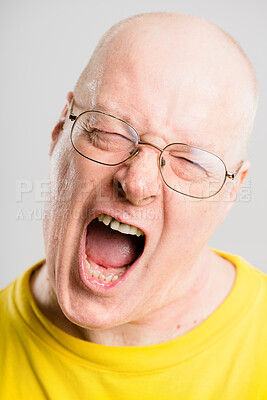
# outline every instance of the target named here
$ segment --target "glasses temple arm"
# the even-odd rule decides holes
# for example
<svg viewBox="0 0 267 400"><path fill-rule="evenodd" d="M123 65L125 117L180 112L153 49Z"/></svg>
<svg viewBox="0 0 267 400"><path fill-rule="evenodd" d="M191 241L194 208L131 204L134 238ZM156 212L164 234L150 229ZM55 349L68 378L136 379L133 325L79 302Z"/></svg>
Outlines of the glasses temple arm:
<svg viewBox="0 0 267 400"><path fill-rule="evenodd" d="M238 168L234 173L226 172L226 177L228 177L230 179L234 180L236 176L240 170L244 162L245 161L241 161L239 166Z"/></svg>
<svg viewBox="0 0 267 400"><path fill-rule="evenodd" d="M74 98L72 98L70 105L69 119L73 121L75 121L77 117L76 116L72 114L74 103Z"/></svg>

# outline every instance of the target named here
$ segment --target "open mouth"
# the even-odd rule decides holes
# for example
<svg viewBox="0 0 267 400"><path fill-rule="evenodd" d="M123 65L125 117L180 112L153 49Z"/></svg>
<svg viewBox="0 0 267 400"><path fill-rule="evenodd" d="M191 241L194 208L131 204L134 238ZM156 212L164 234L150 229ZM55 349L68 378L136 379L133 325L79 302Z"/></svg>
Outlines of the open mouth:
<svg viewBox="0 0 267 400"><path fill-rule="evenodd" d="M103 286L113 286L123 279L127 271L143 253L145 242L145 234L141 229L135 226L123 223L107 214L101 214L91 222L87 228L85 246L85 268L84 275L86 282Z"/></svg>

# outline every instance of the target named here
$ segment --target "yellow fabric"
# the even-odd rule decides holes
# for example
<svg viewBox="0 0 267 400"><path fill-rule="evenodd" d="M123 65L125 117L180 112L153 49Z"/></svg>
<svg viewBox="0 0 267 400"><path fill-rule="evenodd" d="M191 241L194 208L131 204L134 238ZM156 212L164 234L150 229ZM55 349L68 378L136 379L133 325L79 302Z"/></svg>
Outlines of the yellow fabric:
<svg viewBox="0 0 267 400"><path fill-rule="evenodd" d="M225 255L236 266L237 274L236 282L229 296L211 316L190 332L174 340L156 345L137 347L116 347L93 344L73 337L61 331L48 321L37 308L29 288L29 278L33 268L37 268L40 264L36 265L0 293L0 327L1 331L0 352L0 399L38 400L49 399L66 400L85 399L144 400L148 399L185 400L250 400L267 399L267 351L266 347L267 327L266 321L267 311L267 277L249 265L241 257Z"/></svg>

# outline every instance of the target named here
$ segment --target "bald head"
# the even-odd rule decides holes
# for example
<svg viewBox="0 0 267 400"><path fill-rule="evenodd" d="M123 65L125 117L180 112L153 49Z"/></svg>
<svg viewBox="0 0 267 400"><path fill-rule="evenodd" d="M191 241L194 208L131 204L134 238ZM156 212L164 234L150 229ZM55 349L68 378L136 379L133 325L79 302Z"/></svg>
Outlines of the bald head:
<svg viewBox="0 0 267 400"><path fill-rule="evenodd" d="M172 115L182 112L183 116L182 125L186 123L186 118L193 119L199 130L203 119L213 115L214 130L219 129L228 137L232 149L235 142L236 157L244 158L252 128L257 104L258 90L256 74L250 62L238 44L226 33L214 25L205 20L195 17L176 14L156 13L135 16L120 22L111 28L101 39L92 57L75 86L75 99L79 100L84 96L88 97L91 107L95 106L96 97L100 86L115 85L113 95L116 90L116 82L122 82L126 92L128 87L134 83L136 96L132 106L135 113L145 109L148 114L151 109L157 110L157 98L166 99L168 120L171 120ZM117 90L118 103L121 96ZM147 107L142 104L142 99L146 102Z"/></svg>

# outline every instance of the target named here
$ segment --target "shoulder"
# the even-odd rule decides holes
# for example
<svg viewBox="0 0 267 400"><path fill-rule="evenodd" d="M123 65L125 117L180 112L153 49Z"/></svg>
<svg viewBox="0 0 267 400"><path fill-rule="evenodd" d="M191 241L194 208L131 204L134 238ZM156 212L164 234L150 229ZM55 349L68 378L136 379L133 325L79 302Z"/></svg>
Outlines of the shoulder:
<svg viewBox="0 0 267 400"><path fill-rule="evenodd" d="M27 306L29 302L31 297L30 288L30 277L33 271L41 265L43 262L43 261L33 266L24 272L23 275L14 280L14 281L5 288L0 291L0 322L2 327L6 326L11 323L23 317L27 310Z"/></svg>
<svg viewBox="0 0 267 400"><path fill-rule="evenodd" d="M16 281L14 281L5 288L0 291L0 310L1 310L0 314L0 318L1 320L6 313L7 313L11 303L12 303L12 295L14 287Z"/></svg>
<svg viewBox="0 0 267 400"><path fill-rule="evenodd" d="M242 257L234 255L227 255L228 259L235 265L237 273L236 282L236 288L240 302L247 309L246 313L252 324L258 327L258 329L267 332L267 321L266 317L267 313L267 275L249 263Z"/></svg>
<svg viewBox="0 0 267 400"><path fill-rule="evenodd" d="M239 255L235 255L215 250L215 252L225 259L233 264L236 270L236 276L234 285L232 291L232 298L234 296L234 303L232 306L236 305L238 303L240 307L240 310L245 309L249 312L249 310L256 312L260 315L260 314L267 313L267 275L252 265ZM267 324L266 317L263 322Z"/></svg>
<svg viewBox="0 0 267 400"><path fill-rule="evenodd" d="M237 274L241 275L246 279L250 278L254 279L259 280L261 281L263 285L267 286L267 275L251 264L242 257L239 255L232 254L224 252L217 250L213 250L214 252L233 264L237 270Z"/></svg>

